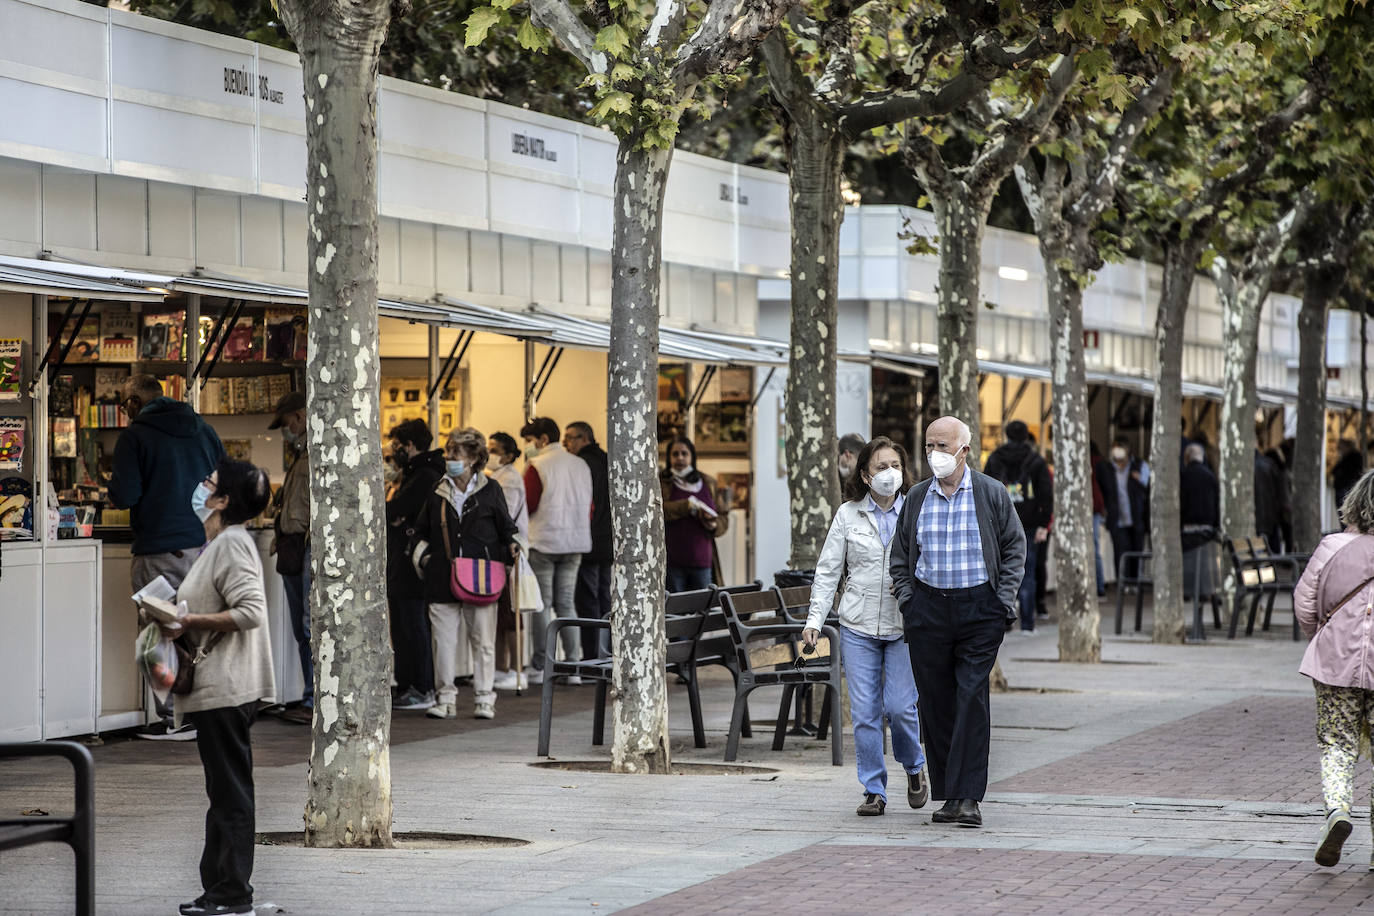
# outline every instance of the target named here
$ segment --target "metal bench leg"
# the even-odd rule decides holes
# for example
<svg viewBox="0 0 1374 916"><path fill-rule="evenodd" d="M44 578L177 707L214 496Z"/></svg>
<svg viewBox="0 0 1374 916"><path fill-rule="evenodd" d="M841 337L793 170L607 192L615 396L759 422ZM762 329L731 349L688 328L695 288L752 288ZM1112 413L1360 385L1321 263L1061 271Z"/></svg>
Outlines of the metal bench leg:
<svg viewBox="0 0 1374 916"><path fill-rule="evenodd" d="M554 685L550 670L551 666L546 666L544 680L541 693L541 700L540 723L537 756L548 756L550 743L551 722Z"/></svg>
<svg viewBox="0 0 1374 916"><path fill-rule="evenodd" d="M1247 619L1246 635L1249 636L1253 635L1259 605L1262 595L1260 592L1256 592L1251 603Z"/></svg>
<svg viewBox="0 0 1374 916"><path fill-rule="evenodd" d="M1122 576L1119 571L1116 583L1115 614L1115 635L1121 635L1123 626L1123 598L1124 586L1122 582Z"/></svg>
<svg viewBox="0 0 1374 916"><path fill-rule="evenodd" d="M796 685L783 685L783 692L773 738L772 751L782 751L784 744L792 698L796 691Z"/></svg>
<svg viewBox="0 0 1374 916"><path fill-rule="evenodd" d="M736 758L743 724L747 722L747 701L748 687L744 692L737 691L733 706L730 728L728 734L724 758L724 762L733 762Z"/></svg>
<svg viewBox="0 0 1374 916"><path fill-rule="evenodd" d="M746 701L745 714L743 720L742 729L740 733L742 737L748 738L752 738L752 730L748 708ZM731 673L734 683L736 692L738 693L740 681L740 673L733 663L726 666L728 671Z"/></svg>
<svg viewBox="0 0 1374 916"><path fill-rule="evenodd" d="M599 679L596 686L596 693L594 701L594 716L592 745L597 746L604 745L604 737L606 710L607 682Z"/></svg>
<svg viewBox="0 0 1374 916"><path fill-rule="evenodd" d="M1220 611L1221 603L1219 596L1214 593L1210 597L1210 601L1214 623L1214 628L1220 631L1223 627Z"/></svg>
<svg viewBox="0 0 1374 916"><path fill-rule="evenodd" d="M1143 583L1137 582L1136 587L1136 603L1135 626L1135 632L1140 633L1143 627L1143 609L1144 587Z"/></svg>
<svg viewBox="0 0 1374 916"><path fill-rule="evenodd" d="M694 744L696 748L706 748L706 741L704 731L704 723L699 692L699 684L695 666L688 666L684 672L688 681L687 688L694 738Z"/></svg>
<svg viewBox="0 0 1374 916"><path fill-rule="evenodd" d="M1266 632L1270 631L1273 607L1277 592L1275 591L1270 591L1267 597L1265 613L1262 629Z"/></svg>
<svg viewBox="0 0 1374 916"><path fill-rule="evenodd" d="M1244 613L1245 592L1233 596L1231 612L1228 627L1228 639L1236 639L1239 620Z"/></svg>

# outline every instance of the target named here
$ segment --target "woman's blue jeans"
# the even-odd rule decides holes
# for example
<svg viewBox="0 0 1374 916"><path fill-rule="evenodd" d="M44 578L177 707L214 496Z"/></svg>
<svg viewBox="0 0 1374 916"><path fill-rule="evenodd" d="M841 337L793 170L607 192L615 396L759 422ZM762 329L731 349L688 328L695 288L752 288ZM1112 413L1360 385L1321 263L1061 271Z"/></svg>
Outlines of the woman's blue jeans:
<svg viewBox="0 0 1374 916"><path fill-rule="evenodd" d="M921 741L917 713L917 691L912 671L908 647L900 636L889 640L869 636L842 626L839 627L843 665L847 681L858 777L864 792L887 798L887 766L884 753L883 722L885 714L890 726L893 754L909 775L919 772L926 763Z"/></svg>

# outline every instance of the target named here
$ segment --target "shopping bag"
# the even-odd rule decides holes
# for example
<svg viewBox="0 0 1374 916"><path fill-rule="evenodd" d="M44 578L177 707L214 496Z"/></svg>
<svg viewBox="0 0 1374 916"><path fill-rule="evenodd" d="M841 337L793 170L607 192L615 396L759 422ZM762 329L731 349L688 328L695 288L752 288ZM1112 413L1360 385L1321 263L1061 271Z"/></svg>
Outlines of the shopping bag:
<svg viewBox="0 0 1374 916"><path fill-rule="evenodd" d="M515 603L518 611L543 611L542 597L537 579L524 551L519 555L519 574L517 578L518 592Z"/></svg>
<svg viewBox="0 0 1374 916"><path fill-rule="evenodd" d="M176 681L179 668L178 656L172 640L163 636L158 624L150 623L141 630L136 640L135 654L138 666L146 682L161 703L166 703L167 697Z"/></svg>

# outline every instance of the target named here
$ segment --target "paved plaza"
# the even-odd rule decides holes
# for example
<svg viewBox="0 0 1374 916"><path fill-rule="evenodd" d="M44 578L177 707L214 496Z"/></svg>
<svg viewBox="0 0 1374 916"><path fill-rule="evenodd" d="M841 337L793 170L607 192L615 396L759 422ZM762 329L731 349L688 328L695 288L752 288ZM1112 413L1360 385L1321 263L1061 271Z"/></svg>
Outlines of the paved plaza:
<svg viewBox="0 0 1374 916"><path fill-rule="evenodd" d="M895 761L892 803L882 818L857 818L852 811L861 799L848 746L844 767L830 767L828 744L796 735L777 753L765 725L741 746L741 772L632 777L534 765L539 697L501 695L495 722L429 720L419 713L396 713L391 751L396 831L451 832L511 840L378 851L324 851L281 845L259 846L254 877L260 913L323 914L484 913L938 913L1343 913L1374 907L1368 811L1360 810L1341 866L1319 870L1310 859L1321 820L1310 682L1296 673L1302 647L1288 639L1286 609L1268 634L1180 647L1153 647L1145 635L1105 636L1101 666L1056 664L1053 626L1031 639L1009 634L1001 659L1014 690L993 698L992 778L981 831L931 824L930 812L906 807ZM97 766L98 911L103 914L168 914L199 891L195 880L205 805L195 746L113 737L93 750ZM300 831L309 738L306 729L266 717L254 729L259 831ZM59 913L71 910L71 857L63 847L47 846L0 854L0 913ZM670 695L674 758L681 763L721 763L731 693L728 676L715 668L703 686L709 747L693 749L684 688L673 685ZM0 768L0 808L8 816L31 808L59 811L70 805L66 764L25 762ZM559 687L552 746L555 762L607 760L610 748L590 745L593 689ZM752 704L756 723L777 710L764 690ZM1369 795L1367 763L1356 796Z"/></svg>

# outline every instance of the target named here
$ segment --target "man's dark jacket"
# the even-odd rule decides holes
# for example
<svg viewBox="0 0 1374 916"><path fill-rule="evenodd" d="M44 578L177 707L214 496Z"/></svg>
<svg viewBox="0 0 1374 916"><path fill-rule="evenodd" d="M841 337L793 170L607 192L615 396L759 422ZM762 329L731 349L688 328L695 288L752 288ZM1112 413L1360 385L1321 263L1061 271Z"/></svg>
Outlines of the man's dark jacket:
<svg viewBox="0 0 1374 916"><path fill-rule="evenodd" d="M984 465L983 472L1010 487L1016 487L1017 493L1011 492L1013 505L1026 533L1032 536L1038 528L1048 528L1053 514L1053 485L1048 465L1029 442L1008 441L995 450Z"/></svg>
<svg viewBox="0 0 1374 916"><path fill-rule="evenodd" d="M613 539L609 492L609 474L608 455L598 443L588 443L577 452L577 456L588 464L592 482L592 507L591 524L592 550L582 556L586 562L609 563L613 561Z"/></svg>
<svg viewBox="0 0 1374 916"><path fill-rule="evenodd" d="M1219 501L1219 485L1216 477L1202 460L1186 464L1180 475L1180 525L1207 525L1220 529Z"/></svg>
<svg viewBox="0 0 1374 916"><path fill-rule="evenodd" d="M1131 529L1146 534L1149 529L1149 488L1138 479L1144 463L1138 458L1130 457L1128 467L1127 491L1130 502ZM1119 500L1116 465L1107 458L1097 465L1095 474L1106 505L1106 526L1109 531L1120 527Z"/></svg>
<svg viewBox="0 0 1374 916"><path fill-rule="evenodd" d="M1268 537L1271 542L1270 547L1275 550L1280 549L1280 544L1273 543L1281 526L1287 502L1282 470L1274 461L1256 450L1254 454L1254 491L1255 521L1257 533Z"/></svg>
<svg viewBox="0 0 1374 916"><path fill-rule="evenodd" d="M136 555L158 554L199 547L205 543L205 528L190 506L193 492L226 455L217 433L185 403L160 396L143 407L117 441L113 458L113 473L108 488L110 502L117 508L130 508L134 539L131 552Z"/></svg>
<svg viewBox="0 0 1374 916"><path fill-rule="evenodd" d="M1019 588L1024 574L1026 551L1025 535L1006 489L999 481L977 471L972 471L972 485L981 544L988 581L1010 618L1017 614ZM907 494L890 547L890 572L894 593L905 621L909 623L908 608L915 589L915 571L919 557L918 522L928 491L937 479L932 476L916 484Z"/></svg>
<svg viewBox="0 0 1374 916"><path fill-rule="evenodd" d="M426 501L445 472L445 463L442 450L435 449L417 454L405 467L400 485L386 505L387 533L387 579L388 593L397 597L416 598L424 597L423 587L406 552L413 533L413 527Z"/></svg>

